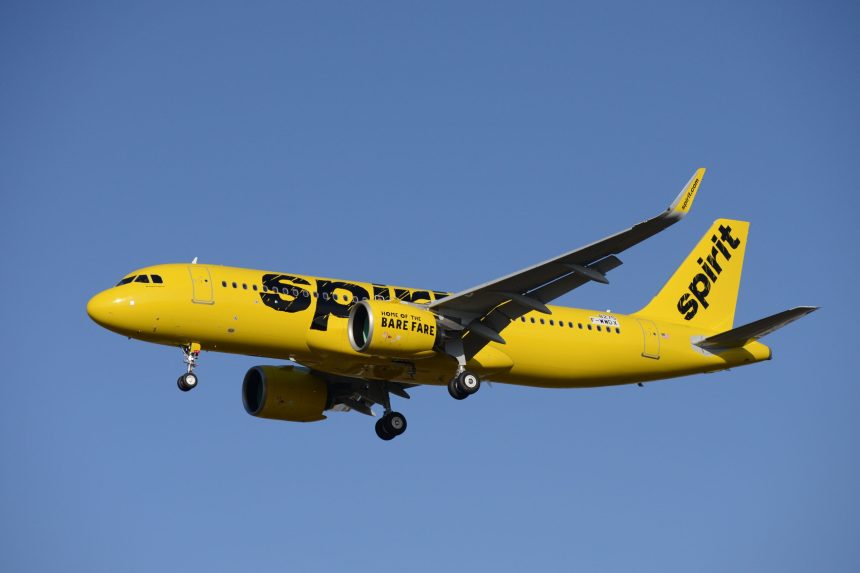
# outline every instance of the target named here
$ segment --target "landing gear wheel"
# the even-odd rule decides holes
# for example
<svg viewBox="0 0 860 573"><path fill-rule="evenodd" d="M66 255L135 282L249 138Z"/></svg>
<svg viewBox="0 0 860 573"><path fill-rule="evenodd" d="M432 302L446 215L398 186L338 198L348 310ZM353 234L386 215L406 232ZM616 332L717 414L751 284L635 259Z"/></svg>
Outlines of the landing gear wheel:
<svg viewBox="0 0 860 573"><path fill-rule="evenodd" d="M464 370L454 377L448 384L448 390L450 395L457 400L462 400L475 393L480 389L480 379L473 373Z"/></svg>
<svg viewBox="0 0 860 573"><path fill-rule="evenodd" d="M375 425L375 430L378 437L383 440L387 441L392 440L395 436L389 433L385 426L384 419L380 418Z"/></svg>
<svg viewBox="0 0 860 573"><path fill-rule="evenodd" d="M197 376L194 374L189 372L179 377L177 381L177 385L180 390L184 392L188 392L197 386Z"/></svg>
<svg viewBox="0 0 860 573"><path fill-rule="evenodd" d="M404 433L407 426L406 417L397 412L388 412L376 422L375 428L377 435L382 439L387 441Z"/></svg>
<svg viewBox="0 0 860 573"><path fill-rule="evenodd" d="M405 416L397 412L390 412L381 418L385 420L386 430L396 436L398 436L404 433L407 427L407 422Z"/></svg>
<svg viewBox="0 0 860 573"><path fill-rule="evenodd" d="M448 384L448 391L451 396L452 397L457 400L462 400L468 397L468 396L460 387L459 381L457 377L451 379Z"/></svg>
<svg viewBox="0 0 860 573"><path fill-rule="evenodd" d="M458 387L467 395L471 395L477 392L480 388L480 380L476 375L468 371L462 371L457 377Z"/></svg>

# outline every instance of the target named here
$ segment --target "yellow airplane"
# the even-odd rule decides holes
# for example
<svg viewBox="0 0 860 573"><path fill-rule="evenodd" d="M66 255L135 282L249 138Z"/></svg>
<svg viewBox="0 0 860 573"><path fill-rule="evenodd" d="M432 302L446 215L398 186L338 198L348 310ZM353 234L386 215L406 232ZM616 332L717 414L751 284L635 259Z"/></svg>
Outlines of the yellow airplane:
<svg viewBox="0 0 860 573"><path fill-rule="evenodd" d="M588 282L607 283L606 274L622 263L615 255L671 226L689 212L705 171L699 168L665 212L607 238L457 294L204 264L164 264L136 270L89 301L86 312L100 325L127 337L182 348L187 371L176 382L183 392L198 386L195 370L201 350L243 354L293 361L288 366L254 366L244 377L242 392L245 411L260 418L305 422L325 419L326 410L356 411L373 416L373 405L381 405L386 413L375 423L378 436L387 441L405 432L407 418L391 409L391 394L408 399L407 389L417 385L446 385L451 396L459 401L479 391L481 380L548 388L590 387L637 383L731 368L771 359L771 350L757 340L818 308L797 307L734 329L734 315L749 228L748 222L717 219L663 288L643 309L630 315L548 305L553 300Z"/></svg>

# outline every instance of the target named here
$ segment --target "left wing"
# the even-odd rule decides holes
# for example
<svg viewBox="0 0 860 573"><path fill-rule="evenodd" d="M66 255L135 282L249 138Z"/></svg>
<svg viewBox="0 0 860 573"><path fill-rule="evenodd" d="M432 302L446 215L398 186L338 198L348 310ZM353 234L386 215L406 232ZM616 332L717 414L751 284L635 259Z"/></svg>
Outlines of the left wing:
<svg viewBox="0 0 860 573"><path fill-rule="evenodd" d="M437 313L443 326L450 330L463 330L464 357L470 358L490 341L505 344L500 332L510 323L531 310L550 314L546 304L587 282L594 281L607 284L606 273L621 265L621 260L614 256L667 228L685 216L690 209L705 172L705 168L699 168L668 208L659 215L596 242L487 283L438 300L428 305L429 309Z"/></svg>

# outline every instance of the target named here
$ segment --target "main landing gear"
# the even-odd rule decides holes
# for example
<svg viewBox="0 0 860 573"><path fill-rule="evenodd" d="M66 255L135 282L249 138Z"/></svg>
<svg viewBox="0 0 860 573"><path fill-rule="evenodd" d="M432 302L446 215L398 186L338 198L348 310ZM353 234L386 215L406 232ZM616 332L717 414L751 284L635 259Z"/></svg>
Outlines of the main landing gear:
<svg viewBox="0 0 860 573"><path fill-rule="evenodd" d="M407 422L405 416L398 412L392 411L390 401L389 388L387 384L383 391L380 402L385 409L385 414L375 423L375 430L378 437L383 440L388 441L404 433L407 427ZM401 390L400 392L407 398L410 397Z"/></svg>
<svg viewBox="0 0 860 573"><path fill-rule="evenodd" d="M480 379L474 374L466 370L461 370L448 384L448 390L450 395L455 399L462 400L475 393L480 389Z"/></svg>
<svg viewBox="0 0 860 573"><path fill-rule="evenodd" d="M376 422L375 428L377 436L383 440L388 441L400 435L405 432L407 425L406 418L400 412L388 411Z"/></svg>
<svg viewBox="0 0 860 573"><path fill-rule="evenodd" d="M181 349L184 355L184 361L187 367L187 372L179 377L177 381L177 385L180 390L184 392L188 392L197 386L198 380L197 376L193 373L193 369L196 367L201 347L197 342L186 346L182 346Z"/></svg>

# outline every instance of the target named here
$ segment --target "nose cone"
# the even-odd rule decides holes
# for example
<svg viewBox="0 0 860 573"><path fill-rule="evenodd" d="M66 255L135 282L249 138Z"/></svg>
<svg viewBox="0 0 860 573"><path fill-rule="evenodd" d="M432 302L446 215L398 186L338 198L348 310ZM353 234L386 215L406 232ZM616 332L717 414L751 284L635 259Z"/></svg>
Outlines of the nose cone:
<svg viewBox="0 0 860 573"><path fill-rule="evenodd" d="M104 291L97 294L90 299L87 305L87 313L91 319L100 325L106 327L110 325L114 309L116 306L113 295L108 291Z"/></svg>

